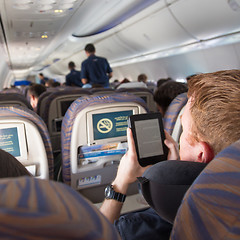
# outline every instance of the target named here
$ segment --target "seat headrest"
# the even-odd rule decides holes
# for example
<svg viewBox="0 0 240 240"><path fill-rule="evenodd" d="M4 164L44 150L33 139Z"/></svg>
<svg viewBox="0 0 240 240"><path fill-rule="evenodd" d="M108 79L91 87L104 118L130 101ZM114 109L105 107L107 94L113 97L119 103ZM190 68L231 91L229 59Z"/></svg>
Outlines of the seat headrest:
<svg viewBox="0 0 240 240"><path fill-rule="evenodd" d="M164 127L165 130L171 135L173 131L175 124L179 114L182 109L186 104L188 100L187 93L188 92L186 92L177 96L171 103L167 109L166 113L165 113L163 121Z"/></svg>
<svg viewBox="0 0 240 240"><path fill-rule="evenodd" d="M206 164L196 162L178 161L169 161L171 160L157 163L145 171L143 175L139 180L141 184L142 192L144 197L150 206L163 218L169 222L173 223L175 217L184 195L195 179L206 166Z"/></svg>
<svg viewBox="0 0 240 240"><path fill-rule="evenodd" d="M186 194L179 209L175 220L171 239L193 239L197 240L204 239L239 239L240 234L240 153L240 140L219 153L208 165L195 181Z"/></svg>
<svg viewBox="0 0 240 240"><path fill-rule="evenodd" d="M77 192L66 185L60 183L29 177L19 177L21 178L0 179L0 222L1 227L0 231L0 235L8 239L18 238L25 239L98 239L119 239L119 237L111 224L107 220L90 202L85 199Z"/></svg>

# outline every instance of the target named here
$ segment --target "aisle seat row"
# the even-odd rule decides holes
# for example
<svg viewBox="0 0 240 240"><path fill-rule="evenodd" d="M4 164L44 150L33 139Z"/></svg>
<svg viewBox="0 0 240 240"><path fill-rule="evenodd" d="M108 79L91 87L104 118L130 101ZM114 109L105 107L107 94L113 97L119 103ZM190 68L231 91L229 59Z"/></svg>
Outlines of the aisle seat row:
<svg viewBox="0 0 240 240"><path fill-rule="evenodd" d="M77 99L68 108L66 114L60 116L63 121L61 130L62 144L62 161L63 181L79 191L93 202L100 202L103 198L104 187L112 181L116 174L118 164L121 157L126 151L126 131L127 125L126 120L129 115L135 114L146 113L148 110L147 106L143 99L131 94L125 93L99 96L90 95L86 95ZM13 106L2 106L0 109L0 121L1 147L8 142L13 151L16 143L19 152L13 154L37 177L46 179L48 178L53 179L53 167L54 163L52 145L48 129L43 120L35 113L25 107ZM54 98L55 109L63 101L70 101L75 99L75 95L68 95L70 98L61 98L61 94L57 92L52 92L53 96L58 96ZM131 187L129 192L136 193L137 189L136 185ZM3 139L3 137L8 134L7 139ZM10 135L12 139L8 139Z"/></svg>

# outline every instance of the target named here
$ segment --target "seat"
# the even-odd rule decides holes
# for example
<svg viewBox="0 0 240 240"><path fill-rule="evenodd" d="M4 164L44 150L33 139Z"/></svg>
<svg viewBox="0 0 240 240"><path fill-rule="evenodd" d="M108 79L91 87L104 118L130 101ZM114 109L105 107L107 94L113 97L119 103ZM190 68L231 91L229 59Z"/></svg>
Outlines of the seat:
<svg viewBox="0 0 240 240"><path fill-rule="evenodd" d="M63 119L61 136L62 148L62 162L63 178L64 182L70 185L75 189L79 190L85 196L95 203L103 200L104 187L112 181L116 174L118 164L121 157L126 151L126 140L127 117L132 114L147 113L147 107L145 103L142 99L130 94L118 94L102 96L95 96L77 99L70 107Z"/></svg>
<svg viewBox="0 0 240 240"><path fill-rule="evenodd" d="M39 116L43 116L45 110L47 97L53 92L60 90L57 88L48 88L47 91L44 92L39 96L37 106L37 113Z"/></svg>
<svg viewBox="0 0 240 240"><path fill-rule="evenodd" d="M156 112L157 110L156 104L153 97L153 93L147 88L119 88L121 89L117 89L116 92L125 92L133 94L143 99L147 104L147 106L150 112Z"/></svg>
<svg viewBox="0 0 240 240"><path fill-rule="evenodd" d="M0 141L0 145L2 149L7 151L18 159L34 176L45 179L53 179L53 158L52 149L48 132L45 124L41 118L34 112L24 107L0 107L0 130L1 136Z"/></svg>
<svg viewBox="0 0 240 240"><path fill-rule="evenodd" d="M29 108L27 109L33 110L33 109L30 103L22 94L18 93L8 92L3 92L5 93L0 93L0 106L4 105L5 106L23 106Z"/></svg>
<svg viewBox="0 0 240 240"><path fill-rule="evenodd" d="M68 186L57 182L43 180L30 177L18 177L20 178L0 179L0 221L1 225L0 234L2 239L40 239L38 240L53 239L63 240L70 239L80 239L97 240L101 239L108 240L121 240L113 225L88 201L75 191Z"/></svg>
<svg viewBox="0 0 240 240"><path fill-rule="evenodd" d="M184 240L192 239L196 240L205 239L240 239L240 140L239 140L219 153L208 165L195 181L187 192L177 213L174 224L171 236L171 239Z"/></svg>
<svg viewBox="0 0 240 240"><path fill-rule="evenodd" d="M180 116L182 115L183 111L188 99L187 97L187 93L183 93L179 95L171 102L164 116L163 122L164 128L173 138L176 142L179 142L179 140L182 130L182 128L180 120Z"/></svg>
<svg viewBox="0 0 240 240"><path fill-rule="evenodd" d="M114 94L115 92L115 90L110 88L94 88L90 89L90 90L93 95L103 95Z"/></svg>
<svg viewBox="0 0 240 240"><path fill-rule="evenodd" d="M51 140L53 151L54 152L60 152L61 148L61 128L62 120L69 106L70 106L73 101L82 96L87 96L91 94L88 90L79 88L65 88L67 89L52 92L51 94L47 96L45 103L45 107L44 111L42 115L39 115L42 117L48 128Z"/></svg>

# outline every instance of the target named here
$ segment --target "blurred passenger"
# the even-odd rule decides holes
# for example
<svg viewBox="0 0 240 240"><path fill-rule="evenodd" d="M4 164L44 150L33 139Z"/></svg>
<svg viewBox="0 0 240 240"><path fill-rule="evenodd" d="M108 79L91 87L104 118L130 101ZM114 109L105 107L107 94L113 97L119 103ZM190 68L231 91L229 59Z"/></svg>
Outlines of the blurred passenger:
<svg viewBox="0 0 240 240"><path fill-rule="evenodd" d="M35 112L36 110L36 109L39 97L42 93L46 91L46 87L41 84L35 84L33 85L29 88L28 93L30 97L30 103L32 106Z"/></svg>
<svg viewBox="0 0 240 240"><path fill-rule="evenodd" d="M158 80L157 83L157 88L158 88L164 83L173 79L169 78L162 78Z"/></svg>
<svg viewBox="0 0 240 240"><path fill-rule="evenodd" d="M124 78L117 87L117 89L124 88L147 88L147 85L143 82L135 82L137 81L133 82L130 81L126 78Z"/></svg>
<svg viewBox="0 0 240 240"><path fill-rule="evenodd" d="M105 87L109 87L109 80L112 76L112 70L106 58L100 57L95 55L95 48L93 44L90 43L85 46L85 51L88 58L84 61L82 62L81 69L81 73L82 83L85 84L87 83L92 84L102 84L104 88Z"/></svg>
<svg viewBox="0 0 240 240"><path fill-rule="evenodd" d="M0 178L21 177L19 176L32 176L22 164L13 156L7 152L1 149L0 150Z"/></svg>
<svg viewBox="0 0 240 240"><path fill-rule="evenodd" d="M66 75L66 85L69 86L73 86L82 87L83 84L81 80L81 71L79 71L75 70L76 65L74 65L76 64L72 61L68 63L68 67L70 71L70 73Z"/></svg>
<svg viewBox="0 0 240 240"><path fill-rule="evenodd" d="M43 73L39 73L40 83L40 84L45 85L45 84L48 79L48 78L43 75Z"/></svg>
<svg viewBox="0 0 240 240"><path fill-rule="evenodd" d="M110 83L110 87L113 89L115 89L120 83L118 79L115 79L114 81Z"/></svg>
<svg viewBox="0 0 240 240"><path fill-rule="evenodd" d="M166 137L165 143L169 149L168 160L178 160L198 162L205 164L209 163L221 150L240 139L240 70L228 70L205 74L200 74L190 79L188 83L188 101L181 119L183 128L183 131L180 138L180 150L175 142L168 133ZM156 239L161 239L161 233L164 234L166 230L165 223L163 226L162 222L166 222L162 220L156 223L156 213L151 213L147 210L147 214L131 213L126 215L118 220L123 203L112 198L106 199L100 209L102 212L112 223L116 220L115 224L120 233L130 239L152 239L151 235ZM140 177L149 166L144 168L139 165L131 130L129 128L127 132L129 150L121 159L116 178L112 183L112 189L119 195L126 195L129 185L136 181L137 177Z"/></svg>
<svg viewBox="0 0 240 240"><path fill-rule="evenodd" d="M140 74L138 77L138 82L140 82L147 83L147 79L148 79L146 74Z"/></svg>
<svg viewBox="0 0 240 240"><path fill-rule="evenodd" d="M52 86L53 87L57 87L61 86L60 82L56 81L55 81Z"/></svg>
<svg viewBox="0 0 240 240"><path fill-rule="evenodd" d="M188 90L187 85L183 83L181 83L174 81L169 80L164 83L155 91L154 96L154 100L156 103L159 111L163 117L168 107L174 98L178 95L184 92L187 92Z"/></svg>
<svg viewBox="0 0 240 240"><path fill-rule="evenodd" d="M52 79L50 79L46 81L45 85L48 89L48 87L53 87L55 81Z"/></svg>

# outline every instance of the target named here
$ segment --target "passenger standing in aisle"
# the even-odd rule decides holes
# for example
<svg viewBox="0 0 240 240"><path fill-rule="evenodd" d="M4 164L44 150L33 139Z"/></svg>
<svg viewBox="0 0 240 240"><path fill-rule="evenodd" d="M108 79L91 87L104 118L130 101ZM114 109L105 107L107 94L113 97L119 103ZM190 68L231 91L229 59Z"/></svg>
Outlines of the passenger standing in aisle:
<svg viewBox="0 0 240 240"><path fill-rule="evenodd" d="M86 45L85 50L86 54L88 58L84 61L82 62L81 69L81 73L82 83L85 84L87 83L92 84L100 84L105 88L109 87L109 80L112 76L112 70L106 58L100 57L95 55L95 49L94 45L90 43Z"/></svg>
<svg viewBox="0 0 240 240"><path fill-rule="evenodd" d="M69 86L75 86L82 87L83 83L82 85L81 76L81 72L76 70L75 69L76 66L74 62L70 61L72 62L69 62L68 67L70 71L70 73L66 75L66 85Z"/></svg>

